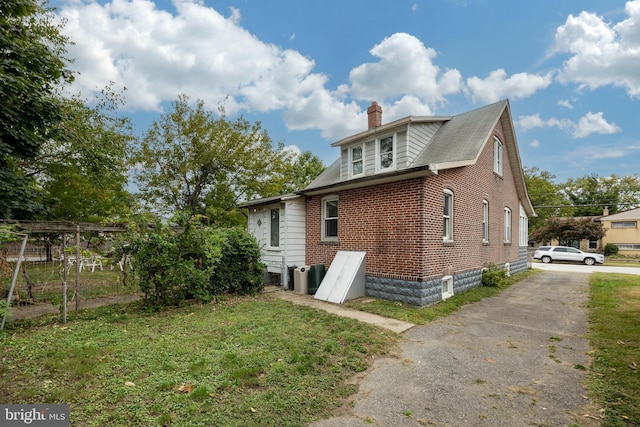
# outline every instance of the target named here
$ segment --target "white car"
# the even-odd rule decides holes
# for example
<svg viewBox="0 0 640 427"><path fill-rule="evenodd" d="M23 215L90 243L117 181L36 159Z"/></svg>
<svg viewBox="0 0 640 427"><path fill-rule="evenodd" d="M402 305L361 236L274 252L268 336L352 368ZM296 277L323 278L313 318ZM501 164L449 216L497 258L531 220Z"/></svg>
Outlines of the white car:
<svg viewBox="0 0 640 427"><path fill-rule="evenodd" d="M550 263L554 261L560 261L579 262L588 265L594 265L595 263L604 264L604 255L601 254L584 252L576 248L563 246L540 246L535 252L533 258L537 260L541 260L544 263Z"/></svg>

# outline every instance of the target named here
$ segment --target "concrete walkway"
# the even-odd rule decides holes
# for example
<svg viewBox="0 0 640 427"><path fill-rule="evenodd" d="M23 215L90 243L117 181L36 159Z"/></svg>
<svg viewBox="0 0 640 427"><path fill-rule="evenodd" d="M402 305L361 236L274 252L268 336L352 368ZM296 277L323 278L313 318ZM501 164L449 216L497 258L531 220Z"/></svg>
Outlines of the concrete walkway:
<svg viewBox="0 0 640 427"><path fill-rule="evenodd" d="M404 332L400 352L395 356L376 360L371 369L353 378L359 385L359 392L343 408L340 416L314 423L313 427L418 426L450 427L455 426L598 426L597 414L590 411L583 382L587 377L585 369L590 365L589 346L585 336L587 328L588 274L545 272L530 277L514 285L499 295L464 307L457 312L423 326L416 326Z"/></svg>
<svg viewBox="0 0 640 427"><path fill-rule="evenodd" d="M342 305L335 304L315 299L312 295L304 295L295 293L291 291L286 291L279 289L271 291L271 294L277 297L291 302L297 304L323 310L335 315L354 319L390 330L397 333L402 333L416 326L411 323L388 318L374 314L364 312L346 307Z"/></svg>

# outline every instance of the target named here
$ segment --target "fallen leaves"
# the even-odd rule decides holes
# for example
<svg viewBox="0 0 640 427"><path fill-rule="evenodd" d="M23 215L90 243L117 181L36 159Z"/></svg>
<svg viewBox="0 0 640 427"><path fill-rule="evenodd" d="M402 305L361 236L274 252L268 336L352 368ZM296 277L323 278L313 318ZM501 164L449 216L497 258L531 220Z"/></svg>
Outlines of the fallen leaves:
<svg viewBox="0 0 640 427"><path fill-rule="evenodd" d="M182 393L190 393L195 388L194 385L189 384L185 384L183 383L178 387L178 391Z"/></svg>

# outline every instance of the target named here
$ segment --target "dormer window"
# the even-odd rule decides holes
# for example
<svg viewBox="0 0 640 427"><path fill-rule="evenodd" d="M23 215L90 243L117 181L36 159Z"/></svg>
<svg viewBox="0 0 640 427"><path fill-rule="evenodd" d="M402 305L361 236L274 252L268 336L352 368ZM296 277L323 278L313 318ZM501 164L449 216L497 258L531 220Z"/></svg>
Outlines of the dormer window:
<svg viewBox="0 0 640 427"><path fill-rule="evenodd" d="M377 146L378 162L377 166L378 170L383 170L390 169L395 167L395 134L393 135L387 136L379 139Z"/></svg>
<svg viewBox="0 0 640 427"><path fill-rule="evenodd" d="M363 145L359 145L351 148L350 147L349 154L350 167L349 172L350 176L353 177L361 175L364 173L364 150Z"/></svg>

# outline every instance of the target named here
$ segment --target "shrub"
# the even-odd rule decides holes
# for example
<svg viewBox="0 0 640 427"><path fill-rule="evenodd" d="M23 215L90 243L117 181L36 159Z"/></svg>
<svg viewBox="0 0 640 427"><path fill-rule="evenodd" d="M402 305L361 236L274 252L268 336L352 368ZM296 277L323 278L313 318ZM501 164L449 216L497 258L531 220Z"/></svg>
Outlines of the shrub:
<svg viewBox="0 0 640 427"><path fill-rule="evenodd" d="M499 287L507 285L507 274L506 270L500 269L497 265L492 263L488 268L482 271L482 285L490 287Z"/></svg>
<svg viewBox="0 0 640 427"><path fill-rule="evenodd" d="M145 234L140 234L132 238L128 249L131 253L134 270L141 290L145 295L146 300L153 306L179 305L183 301L190 299L209 301L224 293L253 294L263 289L263 266L260 262L260 248L254 237L244 231L236 229L215 229L198 225L189 224L180 232L175 232L166 227L158 227Z"/></svg>
<svg viewBox="0 0 640 427"><path fill-rule="evenodd" d="M604 251L604 255L607 256L614 255L618 254L619 249L617 245L609 243L605 245Z"/></svg>
<svg viewBox="0 0 640 427"><path fill-rule="evenodd" d="M263 290L264 282L263 283L264 266L260 260L260 246L253 236L239 229L221 230L223 241L221 259L211 277L211 285L216 295L221 288L236 294L248 294L253 295Z"/></svg>

